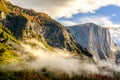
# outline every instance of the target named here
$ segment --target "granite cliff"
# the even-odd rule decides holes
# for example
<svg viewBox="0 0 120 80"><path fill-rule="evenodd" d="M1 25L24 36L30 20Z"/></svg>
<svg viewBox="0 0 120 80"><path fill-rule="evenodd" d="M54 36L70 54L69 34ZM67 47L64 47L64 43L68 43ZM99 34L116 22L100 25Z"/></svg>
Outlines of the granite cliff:
<svg viewBox="0 0 120 80"><path fill-rule="evenodd" d="M116 45L111 39L109 29L101 27L101 26L91 23L85 23L87 24L83 24L69 27L68 28L75 38L77 42L81 45L82 45L82 47L86 48L97 60L104 59L106 60L111 59L114 61L115 61L115 54L117 51L118 50Z"/></svg>

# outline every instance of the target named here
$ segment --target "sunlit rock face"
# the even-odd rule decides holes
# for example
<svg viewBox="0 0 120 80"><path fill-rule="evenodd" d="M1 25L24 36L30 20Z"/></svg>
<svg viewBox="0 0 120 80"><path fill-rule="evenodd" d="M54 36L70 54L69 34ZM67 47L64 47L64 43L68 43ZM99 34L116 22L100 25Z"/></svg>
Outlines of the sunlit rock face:
<svg viewBox="0 0 120 80"><path fill-rule="evenodd" d="M95 58L100 59L106 59L104 60L110 59L114 61L115 59L115 54L114 54L117 50L117 46L115 44L111 39L109 29L105 28L102 27L92 23L85 23L87 24L83 24L74 26L68 28L75 38L77 42L81 45L82 45L82 47L86 48Z"/></svg>

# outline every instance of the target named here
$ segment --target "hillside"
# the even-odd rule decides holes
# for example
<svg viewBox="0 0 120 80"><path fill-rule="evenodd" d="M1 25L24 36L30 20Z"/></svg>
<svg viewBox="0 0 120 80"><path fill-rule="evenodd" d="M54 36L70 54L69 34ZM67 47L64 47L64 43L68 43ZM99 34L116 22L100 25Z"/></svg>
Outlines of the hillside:
<svg viewBox="0 0 120 80"><path fill-rule="evenodd" d="M3 4L8 7L7 10L9 12L0 11L5 13L6 18L1 21L3 24L5 26L10 30L16 39L21 40L27 39L34 38L38 40L41 40L50 46L54 48L57 48L64 49L64 48L71 52L75 53L80 54L84 51L84 53L87 55L91 55L88 52L83 50L81 46L77 44L73 37L64 27L64 26L59 23L51 18L51 17L44 13L37 13L33 10L24 9L16 6L11 5L9 2ZM44 41L42 40L43 38L44 40ZM4 10L4 5L3 8Z"/></svg>

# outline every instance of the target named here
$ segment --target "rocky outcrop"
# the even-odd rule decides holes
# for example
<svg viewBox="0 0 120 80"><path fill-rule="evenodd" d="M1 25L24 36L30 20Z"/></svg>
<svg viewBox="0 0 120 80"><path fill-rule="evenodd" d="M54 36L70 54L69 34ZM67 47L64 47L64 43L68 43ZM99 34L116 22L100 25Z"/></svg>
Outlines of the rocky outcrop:
<svg viewBox="0 0 120 80"><path fill-rule="evenodd" d="M110 59L115 60L115 54L114 54L117 50L117 46L115 44L111 39L109 30L106 28L104 28L95 24L91 23L85 23L87 24L83 24L74 26L68 28L74 36L77 42L81 45L82 45L82 47L86 48L95 58L100 59Z"/></svg>

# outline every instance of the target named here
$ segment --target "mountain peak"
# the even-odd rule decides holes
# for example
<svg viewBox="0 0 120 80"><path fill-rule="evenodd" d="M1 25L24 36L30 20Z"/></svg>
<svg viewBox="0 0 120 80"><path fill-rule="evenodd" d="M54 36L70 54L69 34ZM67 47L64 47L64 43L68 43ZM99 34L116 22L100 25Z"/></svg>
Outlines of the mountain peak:
<svg viewBox="0 0 120 80"><path fill-rule="evenodd" d="M105 28L97 24L93 23L84 23L86 24L81 24L77 26L80 27L80 26L83 27L81 26L88 27L100 27Z"/></svg>
<svg viewBox="0 0 120 80"><path fill-rule="evenodd" d="M86 25L98 25L94 23L85 23L87 24L83 24Z"/></svg>

